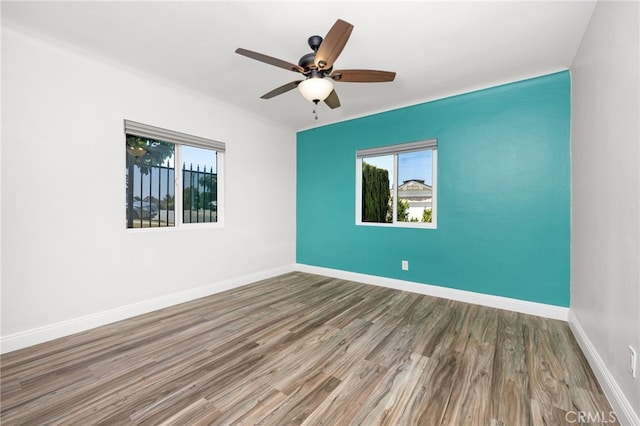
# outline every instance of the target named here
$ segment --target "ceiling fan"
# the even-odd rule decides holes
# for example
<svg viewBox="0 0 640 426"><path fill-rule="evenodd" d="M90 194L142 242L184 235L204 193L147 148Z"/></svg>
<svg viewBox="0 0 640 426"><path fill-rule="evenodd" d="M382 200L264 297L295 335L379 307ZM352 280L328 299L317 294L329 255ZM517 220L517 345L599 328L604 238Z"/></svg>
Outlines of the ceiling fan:
<svg viewBox="0 0 640 426"><path fill-rule="evenodd" d="M302 74L306 79L293 81L277 88L261 96L262 99L269 99L289 91L297 87L306 99L317 104L322 100L332 109L340 107L340 101L333 87L332 82L389 82L394 80L395 72L361 69L333 70L333 64L342 51L353 29L353 25L345 21L338 19L326 35L324 39L318 35L309 36L308 43L313 51L301 57L297 65L289 62L259 53L241 48L236 49L235 53L275 66Z"/></svg>

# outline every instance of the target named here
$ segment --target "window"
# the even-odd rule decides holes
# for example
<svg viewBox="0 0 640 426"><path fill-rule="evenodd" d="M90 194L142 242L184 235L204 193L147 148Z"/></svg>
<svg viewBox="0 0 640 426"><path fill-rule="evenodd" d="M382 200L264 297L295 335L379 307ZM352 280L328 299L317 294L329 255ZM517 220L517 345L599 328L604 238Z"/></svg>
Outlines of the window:
<svg viewBox="0 0 640 426"><path fill-rule="evenodd" d="M148 228L171 227L201 223L222 223L222 167L225 148L224 143L125 120L126 168L126 228Z"/></svg>
<svg viewBox="0 0 640 426"><path fill-rule="evenodd" d="M437 139L359 150L356 154L357 161L356 170L356 225L376 225L436 228L437 162Z"/></svg>

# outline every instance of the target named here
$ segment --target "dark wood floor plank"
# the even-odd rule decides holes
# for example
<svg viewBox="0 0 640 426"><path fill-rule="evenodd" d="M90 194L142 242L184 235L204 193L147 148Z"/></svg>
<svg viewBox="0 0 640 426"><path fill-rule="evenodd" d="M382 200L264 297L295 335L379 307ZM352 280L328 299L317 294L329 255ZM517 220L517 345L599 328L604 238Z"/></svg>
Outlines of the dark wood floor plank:
<svg viewBox="0 0 640 426"><path fill-rule="evenodd" d="M342 382L334 377L319 372L310 376L295 389L290 391L287 398L278 405L274 407L272 411L261 419L259 423L278 425L297 425L302 423L333 391Z"/></svg>
<svg viewBox="0 0 640 426"><path fill-rule="evenodd" d="M366 359L372 348L374 348L392 332L397 326L401 320L397 317L393 317L387 320L378 322L364 326L358 329L347 338L339 342L328 362L323 362L323 371L337 378L345 380L352 372L353 366Z"/></svg>
<svg viewBox="0 0 640 426"><path fill-rule="evenodd" d="M420 380L428 359L422 355L407 352L406 356L387 369L385 374L371 392L365 404L361 406L352 420L353 424L372 425L377 424L394 425L417 424L410 421L416 415L409 407L415 406L414 402L416 396L420 395L423 384Z"/></svg>
<svg viewBox="0 0 640 426"><path fill-rule="evenodd" d="M490 410L492 397L491 392L491 381L495 347L494 343L485 342L471 337L468 341L463 354L460 358L460 364L455 373L454 384L443 420L443 424L459 425L470 424L481 424L486 425L490 423Z"/></svg>
<svg viewBox="0 0 640 426"><path fill-rule="evenodd" d="M275 390L271 390L263 399L257 400L251 400L254 406L236 411L235 409L226 411L224 415L219 418L212 424L221 425L227 424L232 425L252 425L267 424L264 420L276 407L280 407L289 396ZM225 419L234 419L228 421ZM240 397L241 400L245 398Z"/></svg>
<svg viewBox="0 0 640 426"><path fill-rule="evenodd" d="M608 414L611 409L566 323L307 273L293 272L3 355L1 369L1 396L0 423L10 425L59 424L98 425L282 425L287 424L438 425L478 424L500 425L563 424L570 410Z"/></svg>
<svg viewBox="0 0 640 426"><path fill-rule="evenodd" d="M602 394L602 389L591 372L588 362L579 347L572 333L568 324L561 321L545 320L551 324L548 329L550 337L553 341L552 349L560 364L563 370L565 382L570 385L585 389L597 389L598 393Z"/></svg>
<svg viewBox="0 0 640 426"><path fill-rule="evenodd" d="M522 324L527 369L530 399L540 402L540 406L548 406L557 408L565 412L571 410L571 404L568 387L564 380L563 369L558 360L553 353L552 343L548 330L542 328L542 319L534 318ZM553 411L548 411L542 415L542 421L549 425L552 420L549 416L554 415Z"/></svg>
<svg viewBox="0 0 640 426"><path fill-rule="evenodd" d="M496 346L492 370L491 397L491 423L498 425L529 425L532 421L529 390L529 379L527 371L524 338L522 329L518 320L519 314L511 312L505 312L498 318Z"/></svg>
<svg viewBox="0 0 640 426"><path fill-rule="evenodd" d="M350 373L345 378L304 421L302 424L309 425L323 424L328 425L359 424L356 420L358 415L366 405L371 393L382 379L388 370L375 364L362 359L359 364L355 365Z"/></svg>

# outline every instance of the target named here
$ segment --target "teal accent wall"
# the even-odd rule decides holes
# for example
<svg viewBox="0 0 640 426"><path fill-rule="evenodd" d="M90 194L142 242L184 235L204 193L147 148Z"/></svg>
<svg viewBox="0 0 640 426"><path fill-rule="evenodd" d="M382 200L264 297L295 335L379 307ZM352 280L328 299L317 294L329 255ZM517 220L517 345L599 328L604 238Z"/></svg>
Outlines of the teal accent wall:
<svg viewBox="0 0 640 426"><path fill-rule="evenodd" d="M570 269L570 73L566 71L299 132L297 136L297 263L392 278L566 307L569 303ZM355 187L356 149L438 138L438 176L437 229L427 229L355 226ZM401 260L409 260L409 271L401 271Z"/></svg>

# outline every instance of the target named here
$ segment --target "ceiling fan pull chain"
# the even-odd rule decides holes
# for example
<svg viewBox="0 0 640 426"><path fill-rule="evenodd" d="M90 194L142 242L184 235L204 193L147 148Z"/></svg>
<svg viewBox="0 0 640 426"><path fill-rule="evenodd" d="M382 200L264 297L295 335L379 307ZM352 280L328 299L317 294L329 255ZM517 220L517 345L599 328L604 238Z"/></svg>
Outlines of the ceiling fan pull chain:
<svg viewBox="0 0 640 426"><path fill-rule="evenodd" d="M315 114L315 120L319 119L318 118L317 111L318 102L320 102L317 100L312 101L314 102L314 107L312 112Z"/></svg>

